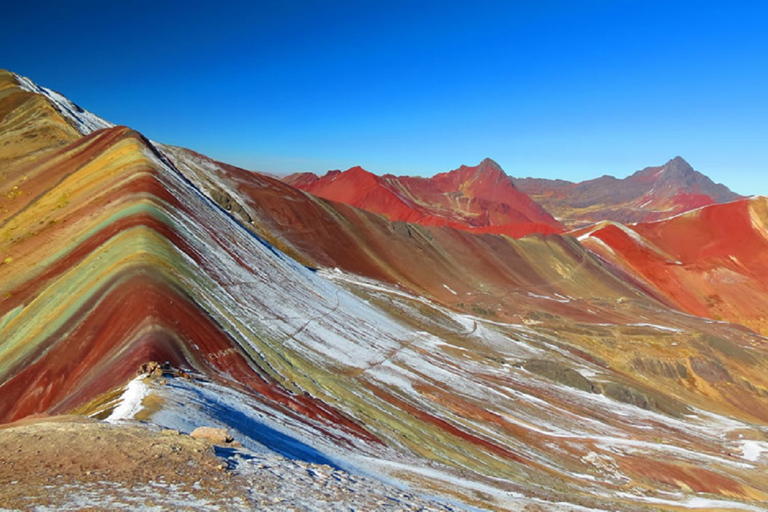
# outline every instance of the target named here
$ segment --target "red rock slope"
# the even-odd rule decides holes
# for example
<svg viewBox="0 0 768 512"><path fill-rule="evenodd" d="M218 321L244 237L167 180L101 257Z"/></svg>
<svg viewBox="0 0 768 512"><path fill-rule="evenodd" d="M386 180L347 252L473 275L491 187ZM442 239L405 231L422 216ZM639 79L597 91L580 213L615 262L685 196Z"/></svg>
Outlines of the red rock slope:
<svg viewBox="0 0 768 512"><path fill-rule="evenodd" d="M516 186L568 225L576 227L605 220L627 223L634 222L648 222L670 217L680 213L711 204L733 201L742 198L720 184L715 184L707 177L696 171L681 157L676 157L662 166L645 168L624 179L617 179L611 176L604 176L592 180L576 183L558 180L524 178L513 180Z"/></svg>
<svg viewBox="0 0 768 512"><path fill-rule="evenodd" d="M392 176L377 176L359 167L352 168L344 172L332 171L321 177L308 173L288 176L285 181L291 185L323 198L348 204L368 211L383 214L392 220L436 226L447 226L479 233L505 234L517 238L533 233L551 234L563 231L560 223L524 193L518 190L496 162L486 158L477 167L462 166L458 169L429 178Z"/></svg>
<svg viewBox="0 0 768 512"><path fill-rule="evenodd" d="M695 315L740 323L768 335L768 202L768 198L758 197L725 204L708 206L667 220L627 226L611 223L603 224L580 237L582 244L618 266L637 276L678 308Z"/></svg>

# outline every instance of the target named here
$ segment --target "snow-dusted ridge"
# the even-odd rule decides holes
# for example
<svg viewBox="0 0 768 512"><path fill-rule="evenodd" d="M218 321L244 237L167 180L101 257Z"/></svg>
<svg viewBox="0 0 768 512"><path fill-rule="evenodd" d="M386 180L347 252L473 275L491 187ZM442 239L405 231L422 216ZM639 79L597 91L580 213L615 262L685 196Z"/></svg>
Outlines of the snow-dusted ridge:
<svg viewBox="0 0 768 512"><path fill-rule="evenodd" d="M705 502L740 508L740 497L716 499L656 489L621 459L651 466L659 461L694 471L707 466L724 477L754 485L750 475L766 470L768 447L756 426L688 407L682 411L696 413L671 416L595 387L580 387L564 377L576 375L589 384L615 384L627 393L643 396L644 388L618 370L575 351L564 330L556 332L461 313L400 287L333 269L313 271L287 256L220 207L205 187L217 187L215 163L163 145L143 150L153 177L176 202L170 204L155 196L143 198L142 206L184 243L152 229L140 229L158 273L181 290L201 317L211 319L222 333L222 345L199 351L204 342L192 335L182 340L194 366L207 380L136 378L126 385L107 419L112 422L148 417L154 425L187 433L202 425L227 428L252 454L286 457L302 465L324 465L328 473L341 469L398 486L500 508L520 510L529 505L555 510L643 508L654 502L694 508ZM109 125L55 93L19 77L27 89L50 99L84 134ZM590 328L633 325L643 332L683 333L676 328L639 317L630 324L592 324ZM544 295L529 292L527 296L563 304L580 300L556 293ZM237 200L238 188L230 182L219 188ZM549 363L549 371L532 369L531 362ZM242 357L243 367L226 360L232 354ZM250 369L267 383L249 379ZM736 439L736 430L749 434Z"/></svg>
<svg viewBox="0 0 768 512"><path fill-rule="evenodd" d="M114 127L115 125L88 111L80 107L61 94L52 90L38 85L28 78L14 73L13 75L23 90L44 96L49 99L59 112L69 120L73 127L77 129L82 135L87 135L101 129Z"/></svg>

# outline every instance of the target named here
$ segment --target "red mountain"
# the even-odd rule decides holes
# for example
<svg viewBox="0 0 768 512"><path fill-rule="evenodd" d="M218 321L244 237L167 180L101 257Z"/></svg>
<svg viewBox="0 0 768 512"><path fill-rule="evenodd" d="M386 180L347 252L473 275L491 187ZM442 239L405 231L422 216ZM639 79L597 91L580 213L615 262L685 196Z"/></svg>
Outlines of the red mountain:
<svg viewBox="0 0 768 512"><path fill-rule="evenodd" d="M645 168L623 179L606 176L584 182L574 183L566 181L526 178L513 180L516 186L531 197L567 225L580 226L606 220L625 223L654 221L673 216L693 209L712 204L732 201L742 198L721 184L716 184L706 176L694 170L685 160L678 156L661 166Z"/></svg>
<svg viewBox="0 0 768 512"><path fill-rule="evenodd" d="M605 223L580 237L582 244L605 259L626 270L675 307L694 315L740 323L764 334L768 333L768 260L765 256L768 252L768 198L759 197L724 204L712 205L662 221L626 226L613 223Z"/></svg>
<svg viewBox="0 0 768 512"><path fill-rule="evenodd" d="M517 238L533 233L548 234L562 232L562 225L545 210L517 188L497 163L490 159L485 159L477 167L462 166L458 169L428 178L387 175L377 176L359 167L354 167L346 171L331 171L321 177L308 173L297 174L286 177L285 181L293 186L323 198L344 203L369 211L385 215L388 219L435 226L446 226L481 233L505 234Z"/></svg>

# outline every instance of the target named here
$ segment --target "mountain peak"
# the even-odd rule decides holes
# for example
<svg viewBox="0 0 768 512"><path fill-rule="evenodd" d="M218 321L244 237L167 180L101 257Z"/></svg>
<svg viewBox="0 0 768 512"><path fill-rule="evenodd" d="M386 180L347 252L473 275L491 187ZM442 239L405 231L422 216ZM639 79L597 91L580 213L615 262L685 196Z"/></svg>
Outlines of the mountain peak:
<svg viewBox="0 0 768 512"><path fill-rule="evenodd" d="M690 181L694 177L700 174L692 168L690 164L680 156L676 156L660 166L647 167L632 174L627 179L634 182L652 183L660 180L664 182L677 182L681 180L686 180Z"/></svg>
<svg viewBox="0 0 768 512"><path fill-rule="evenodd" d="M360 166L358 165L359 166L354 166L346 170L348 171L345 172L354 174L358 173L371 174L371 173Z"/></svg>
<svg viewBox="0 0 768 512"><path fill-rule="evenodd" d="M497 162L490 158L484 158L477 167L477 173L492 173L496 174L499 173L505 176L507 175L502 168Z"/></svg>
<svg viewBox="0 0 768 512"><path fill-rule="evenodd" d="M662 170L677 175L687 175L696 172L689 163L680 156L677 156L672 159L662 166Z"/></svg>
<svg viewBox="0 0 768 512"><path fill-rule="evenodd" d="M508 179L509 178L499 164L490 158L485 158L476 166L472 166L462 165L460 168L445 174L447 176L452 175L460 181L475 180L482 177L483 178Z"/></svg>
<svg viewBox="0 0 768 512"><path fill-rule="evenodd" d="M676 156L663 165L655 167L649 167L637 172L623 180L637 191L643 194L652 193L658 199L662 197L672 198L680 194L696 195L701 197L708 196L712 202L721 203L735 200L741 198L723 185L715 183L707 176L697 171L685 160L681 156Z"/></svg>
<svg viewBox="0 0 768 512"><path fill-rule="evenodd" d="M499 170L502 170L501 166L495 161L489 157L486 157L480 162L479 167L491 167L495 168Z"/></svg>

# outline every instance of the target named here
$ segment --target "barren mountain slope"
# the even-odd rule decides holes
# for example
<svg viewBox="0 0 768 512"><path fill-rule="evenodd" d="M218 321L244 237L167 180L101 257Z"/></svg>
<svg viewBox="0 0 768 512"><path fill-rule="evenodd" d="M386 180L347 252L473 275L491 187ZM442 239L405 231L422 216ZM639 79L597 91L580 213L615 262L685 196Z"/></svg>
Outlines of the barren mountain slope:
<svg viewBox="0 0 768 512"><path fill-rule="evenodd" d="M768 334L768 234L767 199L763 196L725 204L708 206L662 221L625 226L611 223L602 224L583 230L579 238L584 245L605 259L633 274L648 287L682 310L699 316L739 323L763 334Z"/></svg>
<svg viewBox="0 0 768 512"><path fill-rule="evenodd" d="M662 166L645 168L622 180L607 176L578 183L573 183L560 180L548 180L528 178L514 179L515 185L569 227L578 227L601 221L612 221L625 223L654 221L670 217L705 205L730 202L742 198L722 185L714 183L707 177L696 171L681 157L676 157Z"/></svg>
<svg viewBox="0 0 768 512"><path fill-rule="evenodd" d="M560 233L563 227L548 213L517 188L496 162L486 158L477 167L462 166L458 169L427 178L387 175L379 177L358 167L343 171L332 171L321 177L308 173L293 175L284 178L287 183L320 197L340 202L386 216L390 220L403 221L425 225L446 226L478 233L492 233L505 234L516 238L533 233Z"/></svg>
<svg viewBox="0 0 768 512"><path fill-rule="evenodd" d="M297 463L296 471L369 477L436 497L415 506L520 510L555 510L760 509L767 498L768 363L764 338L738 325L716 322L682 313L668 296L619 265L590 253L573 237L550 235L520 239L390 221L386 217L311 196L284 183L215 162L185 150L155 144L129 128L82 124L64 114L66 102L41 93L57 123L75 128L71 138L11 167L2 188L4 211L0 221L0 415L5 422L33 415L75 413L117 424L117 430L142 422L187 433L202 425L227 428L244 448L221 454L234 464L231 478L249 478L245 462L279 455ZM109 497L115 486L92 483L88 474L74 478L95 499ZM119 501L125 506L159 481L149 476ZM169 362L161 375L135 375L146 360ZM192 509L227 509L233 501L222 498L185 505ZM128 430L114 442L129 449ZM385 500L393 489L382 485L377 495ZM0 488L16 485L6 474ZM0 120L0 138L10 132ZM320 475L301 485L316 486Z"/></svg>

